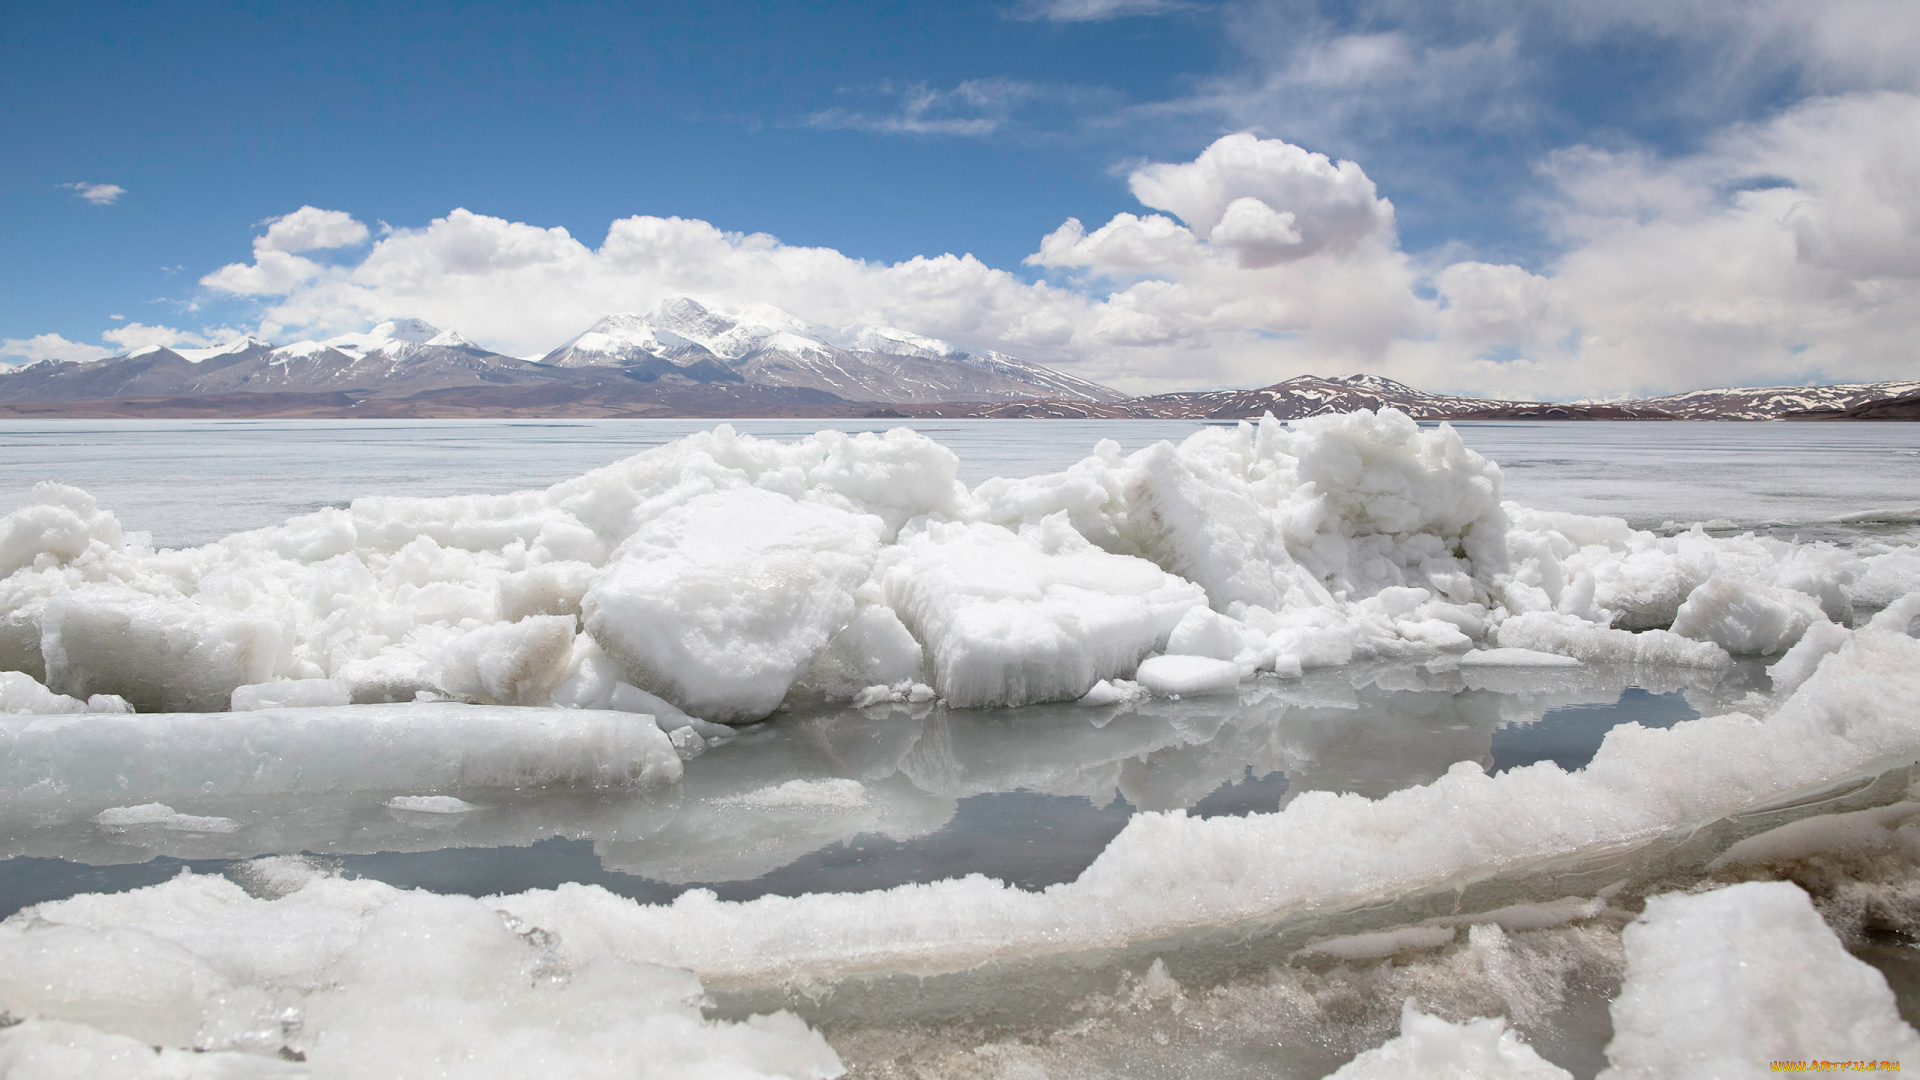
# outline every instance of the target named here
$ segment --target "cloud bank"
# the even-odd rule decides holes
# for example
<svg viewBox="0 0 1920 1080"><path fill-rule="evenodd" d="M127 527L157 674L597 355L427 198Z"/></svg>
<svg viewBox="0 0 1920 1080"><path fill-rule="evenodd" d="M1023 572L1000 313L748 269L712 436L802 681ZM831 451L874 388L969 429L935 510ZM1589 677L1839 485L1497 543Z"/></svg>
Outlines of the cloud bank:
<svg viewBox="0 0 1920 1080"><path fill-rule="evenodd" d="M1393 205L1359 164L1245 133L1222 137L1190 161L1140 165L1127 180L1147 213L1122 213L1093 229L1073 218L1042 238L1026 261L1040 281L949 253L884 265L687 219L638 216L615 221L597 247L556 229L463 211L382 237L357 261L322 263L300 253L362 244L368 231L346 214L306 207L273 222L254 243L254 258L207 274L204 288L260 302L259 333L280 340L352 330L397 314L417 315L515 355L543 352L610 311L642 309L681 293L723 306L766 301L823 322L870 321L1013 352L1133 391L1268 383L1297 374L1372 371L1433 388L1543 397L1655 393L1721 384L1885 379L1910 375L1920 328L1920 140L1920 97L1887 91L1811 99L1768 122L1729 129L1697 154L1675 160L1574 146L1542 164L1557 196L1542 211L1566 253L1537 272L1514 265L1415 258L1398 244Z"/></svg>
<svg viewBox="0 0 1920 1080"><path fill-rule="evenodd" d="M1072 217L1041 238L1020 273L947 253L882 264L685 218L637 216L616 220L596 245L558 229L456 209L422 227L393 230L378 238L348 213L308 206L263 223L251 256L201 277L202 301L250 307L253 332L280 342L356 330L391 316L415 315L517 356L543 353L611 311L643 310L679 293L725 308L766 301L822 323L876 322L1020 355L1134 392L1268 384L1300 373L1376 372L1432 389L1551 398L1652 394L1706 386L1911 377L1920 330L1920 139L1920 95L1886 89L1812 97L1763 122L1726 127L1694 153L1677 157L1576 145L1550 154L1538 167L1551 192L1537 212L1562 254L1534 268L1408 252L1399 241L1394 204L1361 164L1248 132L1223 136L1188 161L1141 163L1126 179L1141 208L1092 226ZM19 359L92 359L145 344L206 345L218 333L130 323L106 331L99 346L47 334L0 343L0 352Z"/></svg>

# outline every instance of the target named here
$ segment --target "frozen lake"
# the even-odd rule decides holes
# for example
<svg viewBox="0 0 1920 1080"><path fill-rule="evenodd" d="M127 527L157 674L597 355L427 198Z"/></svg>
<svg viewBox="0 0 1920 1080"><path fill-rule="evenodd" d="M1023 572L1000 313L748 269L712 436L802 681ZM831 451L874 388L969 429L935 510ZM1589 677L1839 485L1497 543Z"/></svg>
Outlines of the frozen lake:
<svg viewBox="0 0 1920 1080"><path fill-rule="evenodd" d="M0 513L22 504L32 483L52 478L94 493L130 529L149 531L158 546L191 546L365 495L434 496L502 492L546 486L714 424L704 420L404 421L270 420L203 421L9 421L0 427ZM1459 424L1465 443L1503 466L1506 497L1534 507L1623 517L1638 528L1705 521L1732 528L1806 527L1872 511L1904 525L1920 519L1920 425L1891 423L1513 422ZM1130 452L1160 439L1180 440L1201 424L1193 421L881 421L741 420L737 429L769 438L792 439L829 426L851 431L911 426L956 451L968 485L995 476L1028 476L1067 468L1109 437Z"/></svg>
<svg viewBox="0 0 1920 1080"><path fill-rule="evenodd" d="M1859 672L1875 689L1842 703L1874 753L1808 765L1831 742L1819 691L1790 709L1806 672L1779 674L1786 638L1697 660L1705 640L1617 632L1604 655L1577 639L1527 639L1519 666L1461 664L1516 612L1446 574L1447 553L1467 559L1457 524L1450 539L1398 564L1428 589L1370 586L1326 599L1349 623L1267 624L1275 640L1312 645L1301 625L1375 638L1375 650L1280 671L1273 652L1236 685L1090 701L963 709L901 693L863 708L799 682L774 714L686 753L677 781L653 786L541 781L542 771L601 751L531 738L496 754L525 785L463 779L461 736L380 720L340 741L280 754L272 724L243 729L234 713L10 718L0 786L0 916L67 897L91 920L90 893L159 898L155 925L219 927L233 896L185 898L184 869L257 898L312 897L305 874L340 886L314 925L346 926L399 889L422 904L480 897L481 925L542 949L531 985L565 984L564 947L633 955L698 972L719 1018L796 1009L864 1076L1321 1076L1392 1035L1407 996L1465 1015L1505 1015L1538 1052L1584 1079L1602 1067L1623 970L1620 932L1650 894L1732 880L1722 857L1744 840L1824 813L1882 814L1888 831L1920 818L1920 752L1897 716L1911 642L1881 630ZM1895 547L1920 537L1920 424L1511 423L1459 425L1463 443L1500 465L1503 497L1537 510L1620 517L1663 538L1606 554L1606 528L1568 520L1516 526L1510 556L1565 560L1563 608L1685 579L1656 626L1701 582L1685 560L1725 559L1729 574L1772 574L1752 618L1732 599L1721 637L1794 616L1845 642L1918 566ZM0 424L0 514L27 503L37 480L76 484L160 548L185 548L369 495L450 496L543 488L714 425L708 421L69 421ZM455 584L498 603L506 559L526 558L502 533L484 541L410 544L447 563L414 565L388 550L353 556L393 578L300 579L291 563L232 563L244 587L171 554L107 568L160 594L202 572L230 598L267 584L314 590L313 641L346 641L352 604L374 613L356 634L439 643L463 617ZM939 421L907 424L957 453L964 484L1067 470L1107 438L1131 452L1208 426L1172 421ZM1880 916L1846 944L1888 976L1909 1019L1920 1016L1920 968L1906 922ZM524 929L513 893L578 899L592 884L624 905ZM1640 758L1685 733L1697 792ZM538 698L525 713L634 718L639 709ZM1873 597L1852 605L1855 553L1887 558ZM734 426L755 436L793 441L822 421L751 420ZM375 781L406 745L433 782ZM179 724L197 743L143 743L139 724ZM62 734L99 723L85 754L59 756ZM309 1045L295 1025L258 1044L269 1053ZM513 711L474 695L433 709ZM1717 539L1669 536L1699 522Z"/></svg>

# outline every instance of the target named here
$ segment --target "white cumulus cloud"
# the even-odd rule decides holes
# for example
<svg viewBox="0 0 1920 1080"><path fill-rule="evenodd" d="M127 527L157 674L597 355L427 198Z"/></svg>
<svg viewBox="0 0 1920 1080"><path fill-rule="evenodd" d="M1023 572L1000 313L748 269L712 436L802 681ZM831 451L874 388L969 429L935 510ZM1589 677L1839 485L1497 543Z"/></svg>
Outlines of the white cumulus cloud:
<svg viewBox="0 0 1920 1080"><path fill-rule="evenodd" d="M292 213L269 220L267 232L255 242L256 250L271 250L294 253L351 246L364 242L369 234L368 227L343 211L320 209L307 204Z"/></svg>
<svg viewBox="0 0 1920 1080"><path fill-rule="evenodd" d="M15 364L36 362L42 360L90 362L121 355L150 346L202 348L226 343L242 336L242 332L229 327L208 327L199 332L186 331L162 325L148 325L133 321L109 328L100 335L108 347L71 341L58 334L46 333L23 339L0 339L0 362Z"/></svg>
<svg viewBox="0 0 1920 1080"><path fill-rule="evenodd" d="M113 351L102 347L71 341L58 334L44 333L25 339L8 338L0 339L0 357L13 364L30 363L46 360L63 361L93 361L112 355Z"/></svg>
<svg viewBox="0 0 1920 1080"><path fill-rule="evenodd" d="M1164 215L1152 214L1143 217L1123 212L1089 235L1080 219L1072 218L1041 240L1039 252L1026 257L1025 264L1057 268L1080 267L1108 276L1124 276L1132 273L1162 271L1175 266L1193 263L1207 257L1200 241L1190 230Z"/></svg>
<svg viewBox="0 0 1920 1080"><path fill-rule="evenodd" d="M185 331L162 325L146 325L136 321L104 331L101 339L118 346L121 353L151 346L202 348L225 343L241 336L241 332L230 328L209 328L199 332Z"/></svg>
<svg viewBox="0 0 1920 1080"><path fill-rule="evenodd" d="M297 253L356 246L368 238L369 228L343 211L321 209L309 205L265 223L268 231L253 240L254 262L229 264L200 279L202 284L218 291L251 296L282 296L321 273L322 265Z"/></svg>
<svg viewBox="0 0 1920 1080"><path fill-rule="evenodd" d="M1393 208L1357 163L1338 161L1283 141L1241 133L1220 138L1189 163L1147 165L1130 174L1129 189L1142 204L1173 212L1198 233L1210 235L1226 221L1230 208L1239 207L1235 222L1228 224L1228 236L1271 248L1282 234L1298 234L1287 247L1288 257L1303 257L1326 248L1347 245L1393 228ZM1274 221L1281 213L1289 216L1286 226ZM1270 215L1251 204L1264 204Z"/></svg>
<svg viewBox="0 0 1920 1080"><path fill-rule="evenodd" d="M127 192L125 188L117 184L80 181L61 185L75 192L77 197L94 205L101 206L112 205Z"/></svg>
<svg viewBox="0 0 1920 1080"><path fill-rule="evenodd" d="M256 242L255 262L229 266L203 279L208 289L258 298L261 335L282 340L354 330L397 313L415 314L515 356L545 352L611 311L643 310L678 293L728 308L766 301L822 323L872 322L1007 351L1135 392L1271 383L1296 374L1373 371L1436 389L1556 397L1666 392L1713 384L1910 377L1913 341L1920 340L1920 142L1920 96L1883 92L1812 100L1765 123L1729 129L1696 155L1670 160L1573 146L1543 162L1558 191L1543 212L1566 252L1542 267L1416 258L1399 247L1392 206L1360 165L1246 133L1224 137L1187 162L1143 164L1128 179L1142 203L1170 213L1121 213L1094 229L1072 218L1041 239L1026 264L1049 271L1039 282L951 253L880 264L689 219L637 216L614 221L597 247L558 229L457 210L418 229L394 229L356 261L323 264Z"/></svg>

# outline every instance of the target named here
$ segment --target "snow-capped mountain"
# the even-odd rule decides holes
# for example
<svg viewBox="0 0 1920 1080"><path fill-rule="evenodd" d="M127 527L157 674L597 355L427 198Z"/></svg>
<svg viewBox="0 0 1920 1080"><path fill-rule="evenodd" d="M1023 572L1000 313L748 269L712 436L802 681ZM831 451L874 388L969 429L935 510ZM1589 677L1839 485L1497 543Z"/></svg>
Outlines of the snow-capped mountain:
<svg viewBox="0 0 1920 1080"><path fill-rule="evenodd" d="M1885 382L1881 383L1814 386L1706 389L1662 397L1636 400L1625 404L1659 409L1684 419L1729 419L1752 420L1775 419L1797 413L1836 413L1877 401L1920 393L1920 382Z"/></svg>
<svg viewBox="0 0 1920 1080"><path fill-rule="evenodd" d="M276 347L257 338L243 338L223 346L206 349L144 348L122 357L93 362L43 362L0 374L0 401L61 401L191 397L237 393L300 393L358 391L384 396L474 385L544 381L551 374L537 365L484 350L454 331L442 331L416 318L383 323L369 332Z"/></svg>
<svg viewBox="0 0 1920 1080"><path fill-rule="evenodd" d="M1920 382L1716 389L1631 401L1540 403L1429 393L1377 375L1302 376L1259 389L1177 393L1137 398L1016 358L869 323L827 328L765 303L726 313L678 296L643 314L613 313L537 360L495 354L459 334L411 317L384 322L367 331L279 346L251 336L206 349L149 347L93 363L48 361L0 371L0 399L9 415L76 415L69 403L89 403L86 415L283 415L880 416L991 416L1250 418L1269 412L1282 419L1391 406L1420 419L1763 419L1909 415L1920 409Z"/></svg>
<svg viewBox="0 0 1920 1080"><path fill-rule="evenodd" d="M1453 415L1494 404L1489 399L1430 394L1380 376L1363 374L1334 377L1300 376L1264 388L1160 395L1146 400L1174 415L1224 417L1258 416L1269 411L1282 420L1331 413L1394 407L1419 418Z"/></svg>
<svg viewBox="0 0 1920 1080"><path fill-rule="evenodd" d="M969 349L893 328L859 324L836 328L809 323L788 311L764 304L748 305L732 315L713 310L690 298L675 296L646 314L622 313L607 316L545 357L542 363L565 368L612 367L678 376L696 382L740 381L763 386L813 388L847 400L898 403L1007 400L1039 397L1089 401L1116 401L1123 394L1001 353Z"/></svg>

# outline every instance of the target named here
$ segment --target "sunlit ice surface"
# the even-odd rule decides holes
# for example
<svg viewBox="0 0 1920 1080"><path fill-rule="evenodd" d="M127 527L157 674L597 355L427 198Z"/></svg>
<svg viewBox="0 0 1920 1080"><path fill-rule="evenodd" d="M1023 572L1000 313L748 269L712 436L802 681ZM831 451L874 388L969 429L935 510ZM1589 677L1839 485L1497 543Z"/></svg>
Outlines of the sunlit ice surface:
<svg viewBox="0 0 1920 1080"><path fill-rule="evenodd" d="M931 434L962 452L945 487L937 469L861 488L775 454L735 490L726 479L605 526L601 550L562 551L540 507L408 503L357 507L345 547L287 551L298 529L190 557L78 551L43 519L14 583L50 580L57 648L80 650L101 618L140 639L140 604L85 589L90 565L144 587L208 639L249 633L218 574L315 595L311 566L356 560L371 579L328 579L332 639L308 609L272 609L293 640L276 642L244 712L178 711L251 668L189 649L202 679L152 685L153 665L60 657L8 702L69 710L8 718L0 898L15 978L0 985L16 1072L53 1054L187 1053L222 1067L392 1074L513 1039L560 1068L621 1075L619 1040L650 1024L669 1074L814 1075L1322 1075L1413 1060L1594 1072L1713 1034L1645 1001L1692 920L1808 935L1820 963L1765 978L1860 983L1841 944L1870 960L1890 1021L1862 1035L1902 1052L1893 989L1906 991L1915 662L1899 604L1911 586L1912 464L1896 428L1799 447L1788 425L1717 425L1783 460L1833 453L1879 462L1869 489L1751 480L1701 464L1726 446L1661 435L1708 425L1581 425L1577 452L1544 459L1545 424L1463 428L1465 446L1512 458L1486 493L1469 481L1492 473L1436 430L1314 427L1286 446L1225 426L1160 461L1127 456L1195 430L976 423ZM674 557L699 530L667 509L747 487L881 522L844 543L873 553L845 585L862 649L822 641L769 712L720 729L669 699L731 702L725 687L650 671L646 636L580 608L664 621L688 607L621 607L619 562ZM1026 609L1052 659L1034 675L950 614L992 588L953 569L1011 543L1022 571L1083 590L1131 573L1134 591L1106 587L1107 624L1072 625L1085 603ZM558 471L500 425L445 456L481 492L559 480L614 457L609 435L665 443L681 434L605 424L543 452L583 456ZM1249 505L1292 513L1262 549L1270 607L1206 527ZM1225 665L1227 680L1154 691L1133 665L1155 653ZM1302 464L1360 494L1300 527ZM393 1055L410 1031L480 1020L498 1032ZM1753 878L1794 880L1818 905L1812 929L1780 895L1723 888ZM387 429L391 474L347 477L372 492L409 485L405 427ZM806 626L746 613L739 632L779 647ZM1731 1015L1764 978L1725 979L1714 1005ZM680 460L624 489L671 491L690 476ZM1499 506L1501 496L1537 510L1619 513L1620 526ZM195 520L158 545L208 541L229 531ZM1120 443L1077 477L1058 477L1105 435ZM1165 520L1192 505L1194 530L1141 528L1149 506ZM1714 886L1711 910L1645 898ZM953 693L1012 697L1039 701L954 707ZM160 468L124 490L164 502ZM74 692L148 700L124 714ZM106 526L65 502L90 545ZM305 449L337 472L357 451ZM785 447L810 426L765 422ZM218 424L188 434L232 450ZM65 958L53 980L25 956ZM585 563L577 582L540 566Z"/></svg>

